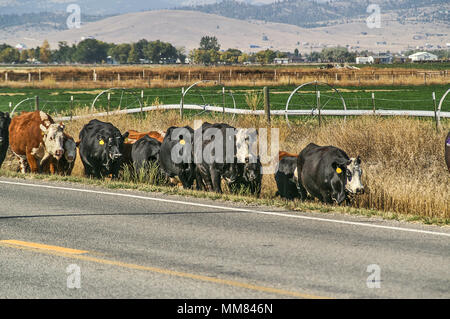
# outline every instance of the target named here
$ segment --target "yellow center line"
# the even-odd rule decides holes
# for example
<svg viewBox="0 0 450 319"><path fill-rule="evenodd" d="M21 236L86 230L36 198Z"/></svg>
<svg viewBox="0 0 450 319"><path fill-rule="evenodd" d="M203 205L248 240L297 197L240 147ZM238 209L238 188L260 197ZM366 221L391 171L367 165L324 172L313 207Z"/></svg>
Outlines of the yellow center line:
<svg viewBox="0 0 450 319"><path fill-rule="evenodd" d="M0 240L0 243L11 244L9 245L19 246L37 249L40 250L44 250L60 252L68 254L76 254L74 255L87 253L89 251L68 248L57 246L48 245L30 242L21 241L17 240Z"/></svg>
<svg viewBox="0 0 450 319"><path fill-rule="evenodd" d="M67 248L14 240L0 240L0 246L19 249L26 250L58 256L68 258L97 263L107 265L136 270L145 271L166 275L212 283L248 289L260 292L289 296L298 298L313 299L328 299L328 297L320 296L275 288L262 286L230 280L189 273L154 267L140 265L105 259L102 259L85 255L88 251Z"/></svg>

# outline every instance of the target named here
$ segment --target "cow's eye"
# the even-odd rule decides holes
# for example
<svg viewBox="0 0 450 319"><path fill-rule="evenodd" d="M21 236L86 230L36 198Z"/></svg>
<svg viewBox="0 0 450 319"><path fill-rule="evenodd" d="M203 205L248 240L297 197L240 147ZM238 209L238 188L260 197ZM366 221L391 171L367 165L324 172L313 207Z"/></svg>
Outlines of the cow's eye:
<svg viewBox="0 0 450 319"><path fill-rule="evenodd" d="M352 177L352 173L349 171L347 171L347 175L350 179Z"/></svg>

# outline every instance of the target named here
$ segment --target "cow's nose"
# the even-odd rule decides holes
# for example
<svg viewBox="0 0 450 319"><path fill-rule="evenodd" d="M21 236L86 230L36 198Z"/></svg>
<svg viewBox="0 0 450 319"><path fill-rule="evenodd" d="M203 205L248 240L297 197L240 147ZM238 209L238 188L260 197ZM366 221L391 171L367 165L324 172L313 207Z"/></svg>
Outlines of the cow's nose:
<svg viewBox="0 0 450 319"><path fill-rule="evenodd" d="M55 153L56 157L61 157L63 155L64 151L65 150L57 150Z"/></svg>
<svg viewBox="0 0 450 319"><path fill-rule="evenodd" d="M122 155L121 153L114 153L113 155L113 159L118 159L123 156Z"/></svg>
<svg viewBox="0 0 450 319"><path fill-rule="evenodd" d="M72 156L67 156L67 160L71 162L72 161L74 160L74 157Z"/></svg>

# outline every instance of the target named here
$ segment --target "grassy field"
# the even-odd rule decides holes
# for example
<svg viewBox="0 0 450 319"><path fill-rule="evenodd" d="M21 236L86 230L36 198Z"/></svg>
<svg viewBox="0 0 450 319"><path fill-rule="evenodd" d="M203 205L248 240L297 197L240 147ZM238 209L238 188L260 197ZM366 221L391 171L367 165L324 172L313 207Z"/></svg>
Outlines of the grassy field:
<svg viewBox="0 0 450 319"><path fill-rule="evenodd" d="M357 197L350 208L323 205L313 200L305 202L295 201L284 201L275 197L276 187L273 175L264 175L261 199L256 199L244 194L235 196L227 192L223 195L202 192L186 191L166 185L150 185L147 181L132 182L127 175L122 175L123 179L115 182L102 182L83 179L83 167L78 156L72 176L68 178L52 177L52 179L90 183L117 188L130 188L183 194L216 199L241 201L248 203L277 205L296 209L329 212L335 211L368 215L376 215L390 218L450 225L450 176L444 162L444 139L450 127L450 121L444 119L442 131L436 132L433 122L409 118L383 118L368 116L344 120L330 118L319 128L317 121L307 118L295 120L289 129L282 118L273 118L272 127L279 128L279 140L281 150L297 153L311 142L321 145L334 145L346 151L349 156L354 157L360 155L362 159L363 177L366 193ZM181 122L177 111L156 111L142 118L138 116L122 115L111 116L102 119L114 124L123 132L129 129L141 131L152 130L165 130L172 125L193 125L194 118L188 116ZM236 127L266 127L263 117L241 116L234 119L228 116L223 120L221 115L207 114L195 118L215 122L226 122ZM0 174L7 176L20 176L16 173L18 161L9 154ZM66 122L66 131L73 136L78 137L79 131L90 119ZM78 110L79 115L87 112Z"/></svg>
<svg viewBox="0 0 450 319"><path fill-rule="evenodd" d="M432 98L432 92L436 92L437 104L441 97L450 87L449 85L422 85L420 86L376 86L336 87L345 100L348 109L373 109L371 94L375 93L375 105L377 109L434 110L434 104ZM35 101L35 96L39 96L39 105L40 109L50 113L70 112L72 106L70 96L74 97L73 107L85 107L90 106L97 95L104 91L103 89L48 89L26 88L0 88L0 111L9 111L10 102L13 108L20 102L24 101L18 106L17 111L34 109ZM202 86L192 88L185 97L185 104L213 105L222 106L224 101L221 86ZM181 99L181 88L143 88L144 94L143 105L168 104L179 104ZM111 99L110 109L136 108L140 106L141 89L117 89L110 92ZM233 96L237 108L249 109L248 100L250 93L262 97L262 87L238 87L226 88L225 103L226 107L233 107ZM311 109L316 106L316 86L308 85L298 91L291 101L289 109ZM291 93L297 86L292 85L270 87L270 101L272 109L285 109L287 99ZM321 92L321 105L326 109L343 109L342 103L337 93L328 86L319 86L318 88ZM97 100L95 107L99 109L106 109L108 104L106 92ZM450 111L450 96L442 106L442 111ZM263 109L261 98L256 109Z"/></svg>

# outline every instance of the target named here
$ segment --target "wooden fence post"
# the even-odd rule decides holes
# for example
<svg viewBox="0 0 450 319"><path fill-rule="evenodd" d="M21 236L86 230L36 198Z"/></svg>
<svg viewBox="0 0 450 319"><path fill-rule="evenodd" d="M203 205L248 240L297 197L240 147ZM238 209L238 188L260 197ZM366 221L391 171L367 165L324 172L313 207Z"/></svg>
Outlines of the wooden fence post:
<svg viewBox="0 0 450 319"><path fill-rule="evenodd" d="M141 116L143 117L144 114L143 111L144 95L144 90L141 90L141 101L140 106Z"/></svg>
<svg viewBox="0 0 450 319"><path fill-rule="evenodd" d="M270 113L270 103L269 92L270 92L268 87L264 87L263 89L264 101L264 110L266 118L267 124L271 125L270 124L271 122Z"/></svg>
<svg viewBox="0 0 450 319"><path fill-rule="evenodd" d="M321 127L322 122L321 115L320 98L320 91L317 91L317 105L318 113L319 127Z"/></svg>
<svg viewBox="0 0 450 319"><path fill-rule="evenodd" d="M39 96L35 96L35 109L36 111L39 110Z"/></svg>
<svg viewBox="0 0 450 319"><path fill-rule="evenodd" d="M375 99L375 95L372 91L372 99L373 113L375 116L376 112Z"/></svg>
<svg viewBox="0 0 450 319"><path fill-rule="evenodd" d="M107 100L108 100L107 107L107 115L109 115L110 109L111 104L110 106L111 98L110 94L108 91Z"/></svg>
<svg viewBox="0 0 450 319"><path fill-rule="evenodd" d="M184 93L185 95L184 87L182 87L181 96L180 114L181 121L182 119L183 121L183 117L184 101Z"/></svg>
<svg viewBox="0 0 450 319"><path fill-rule="evenodd" d="M435 92L432 92L432 96L434 104L434 114L436 125L436 130L439 131L439 125L438 121L439 123L437 116L437 104Z"/></svg>
<svg viewBox="0 0 450 319"><path fill-rule="evenodd" d="M70 120L72 120L74 105L74 99L73 95L71 95L71 99L69 100L71 100L70 105Z"/></svg>
<svg viewBox="0 0 450 319"><path fill-rule="evenodd" d="M224 120L225 114L225 87L222 87L222 92L223 108L223 113L222 117ZM219 74L220 76L220 73Z"/></svg>

